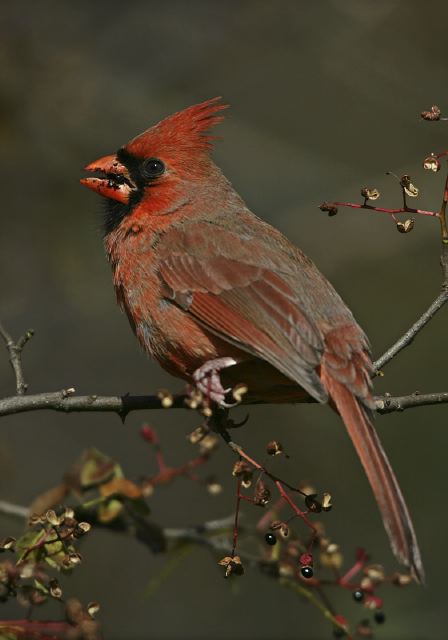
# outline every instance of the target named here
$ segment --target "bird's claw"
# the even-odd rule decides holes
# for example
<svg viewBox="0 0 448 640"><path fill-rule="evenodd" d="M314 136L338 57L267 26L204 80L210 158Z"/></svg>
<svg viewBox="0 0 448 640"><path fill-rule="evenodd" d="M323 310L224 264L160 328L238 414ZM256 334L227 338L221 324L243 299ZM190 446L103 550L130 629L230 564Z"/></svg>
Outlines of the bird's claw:
<svg viewBox="0 0 448 640"><path fill-rule="evenodd" d="M193 378L196 388L207 398L224 408L233 408L237 403L227 403L224 398L233 389L223 387L220 376L220 371L226 368L237 364L236 360L230 357L224 357L208 361L193 373Z"/></svg>

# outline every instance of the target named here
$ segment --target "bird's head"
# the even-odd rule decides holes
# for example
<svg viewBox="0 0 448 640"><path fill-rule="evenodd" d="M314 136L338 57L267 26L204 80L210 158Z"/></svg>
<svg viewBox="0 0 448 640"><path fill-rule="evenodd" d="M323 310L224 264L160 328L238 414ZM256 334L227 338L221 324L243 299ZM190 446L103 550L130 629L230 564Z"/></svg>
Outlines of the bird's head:
<svg viewBox="0 0 448 640"><path fill-rule="evenodd" d="M210 128L219 123L224 117L220 112L228 106L222 103L220 98L214 98L200 104L192 106L168 117L133 139L118 150L116 154L102 157L86 166L87 171L102 174L97 177L81 178L81 183L106 198L105 234L107 234L118 226L124 218L136 215L163 215L173 210L185 200L192 185L203 182L207 177L211 167L210 150L213 136L208 133Z"/></svg>

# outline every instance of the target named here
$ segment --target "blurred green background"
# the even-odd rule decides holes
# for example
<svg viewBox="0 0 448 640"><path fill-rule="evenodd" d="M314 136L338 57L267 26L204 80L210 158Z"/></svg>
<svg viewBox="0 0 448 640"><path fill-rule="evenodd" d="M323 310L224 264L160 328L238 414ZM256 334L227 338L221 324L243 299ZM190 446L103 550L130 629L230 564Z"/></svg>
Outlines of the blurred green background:
<svg viewBox="0 0 448 640"><path fill-rule="evenodd" d="M340 0L313 2L294 0L204 0L61 2L2 2L0 22L0 156L3 203L0 241L1 319L16 336L31 326L37 331L23 358L32 393L74 386L80 394L151 393L163 385L177 391L182 387L141 354L125 319L116 308L109 269L102 251L99 198L77 184L85 163L108 153L165 115L218 94L231 104L214 157L252 209L280 229L312 257L344 297L367 332L377 356L403 332L436 295L440 282L437 221L419 218L411 235L399 235L386 215L345 210L331 220L317 208L325 199L358 199L360 186L375 186L382 192L384 205L400 205L400 191L385 170L411 174L421 190L420 207L438 208L444 176L424 173L420 162L428 152L446 148L447 124L420 122L419 112L435 103L447 109L446 2ZM142 592L165 563L137 543L105 532L90 535L83 548L84 564L66 584L66 591L100 602L106 638L328 638L332 631L320 615L295 595L252 571L235 585L225 580L206 550L196 550L148 600ZM377 425L412 511L427 571L427 588L391 589L385 596L387 623L379 635L389 639L446 638L447 517L445 511L447 431L445 406L379 417ZM153 472L153 462L137 433L145 419L157 427L171 462L180 463L193 454L184 436L198 423L197 415L174 411L131 414L124 427L115 415L31 413L2 419L0 449L0 498L25 505L56 481L83 449L92 445L119 459L130 478ZM366 481L339 419L323 406L254 408L239 438L256 456L273 436L283 442L291 456L286 472L294 480L306 479L334 495L336 507L326 519L332 537L349 554L361 544L392 571L396 567ZM421 337L390 365L376 389L395 393L447 390L445 334L446 311L442 311ZM232 513L234 502L230 452L222 449L211 464L226 490L214 499L200 487L183 481L156 493L151 501L153 518L165 527L193 524ZM5 351L0 359L0 396L14 392ZM337 609L358 619L362 614L347 594L333 594ZM1 516L0 537L21 532L18 524Z"/></svg>

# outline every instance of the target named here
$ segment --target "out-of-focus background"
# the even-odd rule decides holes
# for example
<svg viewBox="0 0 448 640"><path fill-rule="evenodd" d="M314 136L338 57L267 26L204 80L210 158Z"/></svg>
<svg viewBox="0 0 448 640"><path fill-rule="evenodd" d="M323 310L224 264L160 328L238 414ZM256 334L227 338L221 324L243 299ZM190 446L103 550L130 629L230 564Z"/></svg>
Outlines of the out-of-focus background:
<svg viewBox="0 0 448 640"><path fill-rule="evenodd" d="M419 112L435 104L448 108L446 45L447 6L445 2L329 0L314 3L296 0L215 0L30 2L3 3L0 25L0 121L2 216L0 243L0 310L3 323L17 336L32 326L37 334L25 351L24 365L31 392L74 386L79 394L151 393L163 386L179 391L182 386L141 355L125 319L116 308L109 269L102 251L99 198L78 185L84 164L111 151L165 115L218 94L231 104L215 152L216 160L253 210L280 229L311 256L339 290L370 337L377 356L409 326L436 294L440 283L437 221L419 217L412 234L400 235L386 215L346 210L331 219L317 209L323 199L358 199L361 185L379 188L384 206L401 204L396 182L384 172L410 173L421 190L420 207L438 208L444 176L424 173L421 162L427 153L446 148L447 124L421 122ZM305 602L252 571L236 584L225 580L206 550L193 552L149 599L142 592L166 562L137 543L106 532L92 534L83 547L84 564L66 584L65 590L100 602L106 638L326 638L332 633L324 619ZM445 511L447 430L444 406L379 417L377 425L413 514L427 570L427 588L391 589L386 598L387 623L380 637L397 639L446 638L447 517ZM0 498L24 505L57 481L85 447L94 446L119 459L129 477L152 473L153 463L137 432L145 419L157 427L172 463L180 463L193 454L185 436L198 422L197 415L175 412L132 413L124 425L112 415L32 413L2 419L0 435ZM349 554L362 544L392 571L395 566L370 490L339 419L325 407L307 406L252 408L250 422L237 436L255 455L275 436L290 452L289 477L308 480L333 493L336 507L326 518L331 535ZM445 312L441 313L415 343L390 365L376 390L399 393L447 390ZM153 519L165 526L194 524L233 512L232 454L223 448L213 460L213 470L225 485L222 496L212 498L199 486L183 481L156 493L151 501ZM0 396L13 393L13 381L5 351L0 359ZM348 594L335 594L337 609L360 617ZM1 516L0 536L20 534L18 523Z"/></svg>

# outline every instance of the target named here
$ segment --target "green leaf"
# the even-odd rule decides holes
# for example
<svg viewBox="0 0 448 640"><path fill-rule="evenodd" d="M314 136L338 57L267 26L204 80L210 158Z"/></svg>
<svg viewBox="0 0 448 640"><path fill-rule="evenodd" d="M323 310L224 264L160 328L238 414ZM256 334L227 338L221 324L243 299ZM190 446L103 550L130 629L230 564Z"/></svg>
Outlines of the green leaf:
<svg viewBox="0 0 448 640"><path fill-rule="evenodd" d="M18 539L16 543L17 563L22 562L25 558L31 558L35 560L42 550L42 546L28 553L29 549L40 543L47 535L47 531L43 528L38 530L28 530L23 536Z"/></svg>

